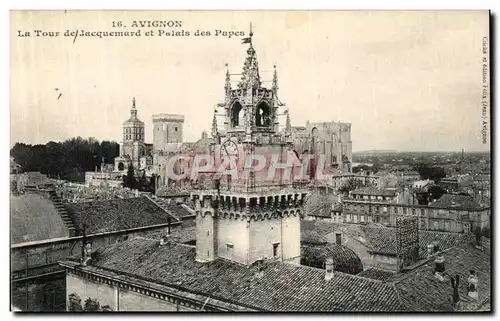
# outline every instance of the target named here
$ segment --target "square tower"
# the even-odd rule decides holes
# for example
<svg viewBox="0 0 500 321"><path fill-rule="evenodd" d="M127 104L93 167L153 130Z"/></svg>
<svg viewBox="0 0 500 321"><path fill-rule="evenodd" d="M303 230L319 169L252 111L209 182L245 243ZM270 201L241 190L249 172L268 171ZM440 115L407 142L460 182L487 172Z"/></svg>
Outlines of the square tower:
<svg viewBox="0 0 500 321"><path fill-rule="evenodd" d="M153 124L153 149L155 153L163 152L168 151L167 144L178 144L183 142L183 126L185 118L183 115L169 114L157 114L152 116Z"/></svg>
<svg viewBox="0 0 500 321"><path fill-rule="evenodd" d="M196 244L197 252L196 259L202 263L220 258L247 265L262 260L271 259L300 264L300 220L303 213L303 205L308 192L307 185L308 181L295 179L298 170L302 169L297 154L292 150L291 129L288 113L284 131L279 130L278 111L283 105L278 98L277 72L275 67L271 88L264 88L260 79L257 58L252 43L252 32L249 37L243 40L249 45L241 79L236 88L232 89L229 71L226 72L225 101L217 106L224 109L224 130L218 131L216 118L218 112L214 114L211 143L209 149L214 164L213 169L203 173L196 179L191 197L197 214L197 239ZM257 158L262 164L258 167L252 160ZM230 169L225 172L217 172L222 168Z"/></svg>

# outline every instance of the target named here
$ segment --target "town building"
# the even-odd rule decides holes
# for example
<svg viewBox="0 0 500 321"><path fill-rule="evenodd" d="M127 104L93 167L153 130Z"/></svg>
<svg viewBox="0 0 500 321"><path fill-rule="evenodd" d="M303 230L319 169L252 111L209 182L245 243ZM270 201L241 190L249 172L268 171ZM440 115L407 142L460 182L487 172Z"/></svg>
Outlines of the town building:
<svg viewBox="0 0 500 321"><path fill-rule="evenodd" d="M83 235L91 239L94 250L137 236L160 235L172 234L175 238L185 228L194 224L194 211L179 203L161 204L147 197L142 197L73 203L65 203L53 189L29 188L21 195L11 195L11 263L12 305L23 311L62 311L66 309L66 291L64 269L57 263L80 252ZM179 240L184 242L190 240L180 236Z"/></svg>
<svg viewBox="0 0 500 321"><path fill-rule="evenodd" d="M157 114L152 116L153 124L153 151L156 155L156 153L161 154L169 151L167 144L175 144L183 142L183 126L185 118L183 115L171 114Z"/></svg>
<svg viewBox="0 0 500 321"><path fill-rule="evenodd" d="M138 118L135 97L132 101L132 106L129 119L124 122L122 126L123 131L122 140L120 143L120 156L115 158L115 171L124 173L131 164L136 170L151 170L153 164L152 151L153 146L150 144L145 144L145 128L144 123Z"/></svg>
<svg viewBox="0 0 500 321"><path fill-rule="evenodd" d="M475 247L451 248L444 251L436 251L424 258L420 258L418 229L412 217L412 231L398 230L395 236L408 235L412 240L402 251L398 250L398 270L401 266L409 271L404 277L396 273L385 276L385 283L376 278L381 274L370 271L369 277L357 276L363 268L354 250L345 247L342 235L331 244L301 242L301 226L305 200L309 192L305 187L306 180L297 182L281 172L268 179L268 170L252 172L242 178L224 173L220 176L214 176L215 170L208 170L197 177L191 196L196 216L195 244L181 243L168 237L138 237L110 245L95 253L92 245L82 244L83 253L60 263L66 270L66 293L69 311L81 310L82 304L90 300L103 311L268 311L307 312L378 311L383 312L477 310L488 304L490 299L489 280L490 268L489 253ZM283 105L278 98L278 76L275 68L271 88L263 88L251 31L250 37L243 40L249 45L241 79L236 88L232 88L229 69L226 73L225 101L217 106L223 110L224 128L220 130L214 120L209 148L217 166L223 163L239 174L243 172L246 158L250 155L278 155L280 160L295 156L289 166L291 173L300 162L294 150L288 111L285 131L279 131L278 110ZM450 302L450 275L470 279L469 286L459 288L457 302ZM301 260L309 262L309 266L301 265ZM405 259L412 253L411 262ZM479 263L480 267L470 272Z"/></svg>
<svg viewBox="0 0 500 321"><path fill-rule="evenodd" d="M343 221L347 223L380 223L386 226L395 226L397 218L410 215L419 217L419 225L420 229L461 233L473 233L477 228L484 229L490 229L490 224L491 208L489 204L478 202L474 197L467 195L449 194L445 194L435 201L427 205L409 204L404 204L385 200L381 200L382 195L376 196L376 199L360 197L342 200L343 206Z"/></svg>

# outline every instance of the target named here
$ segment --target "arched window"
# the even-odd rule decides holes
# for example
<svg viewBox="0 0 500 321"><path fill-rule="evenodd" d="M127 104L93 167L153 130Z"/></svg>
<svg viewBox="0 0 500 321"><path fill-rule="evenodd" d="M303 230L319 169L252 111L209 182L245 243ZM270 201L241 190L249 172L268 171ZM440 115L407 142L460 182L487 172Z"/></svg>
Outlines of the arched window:
<svg viewBox="0 0 500 321"><path fill-rule="evenodd" d="M120 162L118 165L118 169L119 171L123 171L124 170L124 166L123 162Z"/></svg>
<svg viewBox="0 0 500 321"><path fill-rule="evenodd" d="M255 122L257 127L267 127L271 126L271 121L270 116L271 114L271 110L269 106L266 102L262 102L257 106L256 111L256 122Z"/></svg>
<svg viewBox="0 0 500 321"><path fill-rule="evenodd" d="M242 118L243 120L242 114L243 116L244 112L242 112L242 106L239 102L235 102L232 107L231 110L231 124L233 128L238 126L242 126L243 125Z"/></svg>

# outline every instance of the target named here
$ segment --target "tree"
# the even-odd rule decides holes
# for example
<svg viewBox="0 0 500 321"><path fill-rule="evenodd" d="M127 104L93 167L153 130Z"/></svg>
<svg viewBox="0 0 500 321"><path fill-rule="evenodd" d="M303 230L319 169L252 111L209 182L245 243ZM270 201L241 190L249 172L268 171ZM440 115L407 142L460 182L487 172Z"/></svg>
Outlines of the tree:
<svg viewBox="0 0 500 321"><path fill-rule="evenodd" d="M435 185L429 188L430 199L438 199L443 195L447 193L447 191L439 186Z"/></svg>
<svg viewBox="0 0 500 321"><path fill-rule="evenodd" d="M76 293L73 293L68 296L68 311L83 311L81 299Z"/></svg>
<svg viewBox="0 0 500 321"><path fill-rule="evenodd" d="M482 231L480 227L479 226L475 229L474 233L476 241L476 245L480 247L482 244Z"/></svg>
<svg viewBox="0 0 500 321"><path fill-rule="evenodd" d="M147 191L149 186L149 183L146 176L145 171L143 171L141 177L139 178L138 185L139 190L143 191Z"/></svg>
<svg viewBox="0 0 500 321"><path fill-rule="evenodd" d="M96 300L98 299L94 299L88 298L85 302L84 307L84 311L89 312L101 311L100 310L100 305L99 301Z"/></svg>
<svg viewBox="0 0 500 321"><path fill-rule="evenodd" d="M124 187L127 187L131 189L137 189L137 187L138 183L135 176L135 171L132 164L131 163L128 167L127 173L124 177Z"/></svg>
<svg viewBox="0 0 500 321"><path fill-rule="evenodd" d="M345 181L339 189L340 192L349 193L349 192L358 188L362 186L363 185L361 180L353 178L350 178L346 181Z"/></svg>
<svg viewBox="0 0 500 321"><path fill-rule="evenodd" d="M484 236L484 237L489 239L491 234L491 232L490 228L486 227L484 227L481 232L482 236Z"/></svg>
<svg viewBox="0 0 500 321"><path fill-rule="evenodd" d="M64 179L71 179L75 174L82 173L86 171L94 171L96 166L100 166L103 156L106 163L112 163L114 158L119 155L119 147L116 142L104 141L100 144L95 138L83 139L80 137L75 137L62 142L55 142L51 141L44 145L30 145L22 143L16 143L11 150L10 154L18 164L22 166L23 171L35 171Z"/></svg>
<svg viewBox="0 0 500 321"><path fill-rule="evenodd" d="M446 172L444 168L443 167L433 166L427 163L417 163L412 166L414 170L418 172L420 176L421 179L429 179L434 181L438 184L440 182L442 178L446 177Z"/></svg>

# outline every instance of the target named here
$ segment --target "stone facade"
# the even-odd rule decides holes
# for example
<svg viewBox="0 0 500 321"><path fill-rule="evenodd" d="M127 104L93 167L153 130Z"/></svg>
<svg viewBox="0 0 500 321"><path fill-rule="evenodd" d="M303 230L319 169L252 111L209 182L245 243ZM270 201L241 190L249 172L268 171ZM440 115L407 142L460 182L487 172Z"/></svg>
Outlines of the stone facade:
<svg viewBox="0 0 500 321"><path fill-rule="evenodd" d="M297 158L297 154L293 153L292 135L288 111L286 111L287 121L284 131L279 131L278 109L284 106L278 98L278 76L275 68L271 88L262 87L256 53L251 43L243 69L242 81L234 89L231 84L229 69L226 73L225 98L223 103L217 104L224 114L224 128L219 130L216 118L218 114L214 112L214 118L209 153L214 156L215 168L219 167L230 159L234 160L236 178L231 174L224 174L219 178L209 173L204 174L203 180L209 184L199 183L191 194L197 214L197 260L204 262L214 260L218 257L247 265L260 260L271 259L300 263L300 220L307 191L294 185L291 178L294 173L293 168L300 168L300 162ZM267 163L261 171L255 170L245 176L245 164L248 157L260 155ZM287 165L290 171L275 171L274 175L268 176L272 165L276 160ZM287 161L295 159L296 163Z"/></svg>
<svg viewBox="0 0 500 321"><path fill-rule="evenodd" d="M202 306L197 302L195 303L187 298L174 294L170 291L164 291L152 289L144 286L132 285L126 281L122 282L117 280L104 277L100 277L81 271L70 269L66 269L66 295L67 299L71 295L76 295L81 299L82 303L89 298L97 300L101 307L105 307L106 311L124 311L171 312L181 312L200 311L201 308L208 311L225 311L215 309L209 304ZM66 309L69 310L69 303Z"/></svg>
<svg viewBox="0 0 500 321"><path fill-rule="evenodd" d="M352 151L351 128L351 124L338 122L307 122L305 127L294 127L292 133L294 144L294 148L299 154L306 153L310 153L316 155L325 155L328 168L340 170L343 172L351 172L352 168Z"/></svg>
<svg viewBox="0 0 500 321"><path fill-rule="evenodd" d="M183 115L167 114L157 114L152 116L153 122L153 153L166 152L168 149L167 144L178 143L183 143L183 131L184 117Z"/></svg>
<svg viewBox="0 0 500 321"><path fill-rule="evenodd" d="M426 205L415 205L391 203L382 202L376 203L364 200L351 200L343 199L343 220L347 223L368 223L373 222L392 227L396 226L396 218L415 214L419 220L419 228L426 230L454 232L460 233L465 232L472 233L477 227L484 228L489 228L490 224L490 209L488 208L473 210L446 208L436 208Z"/></svg>
<svg viewBox="0 0 500 321"><path fill-rule="evenodd" d="M120 156L115 158L115 172L125 172L130 164L136 169L147 169L147 167L153 164L153 160L149 150L152 149L145 145L145 128L144 123L137 116L137 112L135 99L134 97L130 114L130 118L123 123L123 132L122 141L120 144Z"/></svg>

